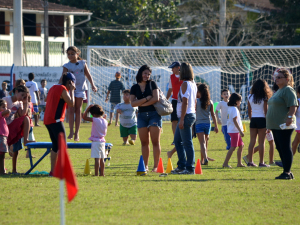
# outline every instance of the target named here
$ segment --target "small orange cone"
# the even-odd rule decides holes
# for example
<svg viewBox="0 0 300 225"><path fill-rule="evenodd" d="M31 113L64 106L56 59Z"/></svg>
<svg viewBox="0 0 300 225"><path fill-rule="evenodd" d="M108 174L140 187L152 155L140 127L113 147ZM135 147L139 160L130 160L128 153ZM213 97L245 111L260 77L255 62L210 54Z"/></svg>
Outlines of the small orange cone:
<svg viewBox="0 0 300 225"><path fill-rule="evenodd" d="M199 174L202 175L203 174L202 171L200 160L201 159L198 159L195 170L195 174Z"/></svg>
<svg viewBox="0 0 300 225"><path fill-rule="evenodd" d="M162 159L161 157L159 160L158 168L157 169L157 173L164 173L164 169Z"/></svg>

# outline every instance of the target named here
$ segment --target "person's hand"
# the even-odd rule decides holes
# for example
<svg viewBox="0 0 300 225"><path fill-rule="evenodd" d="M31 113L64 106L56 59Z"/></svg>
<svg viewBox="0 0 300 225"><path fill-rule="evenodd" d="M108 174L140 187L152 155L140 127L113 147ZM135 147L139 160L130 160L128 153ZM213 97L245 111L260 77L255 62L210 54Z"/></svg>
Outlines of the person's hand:
<svg viewBox="0 0 300 225"><path fill-rule="evenodd" d="M241 130L240 135L242 137L244 137L244 134Z"/></svg>
<svg viewBox="0 0 300 225"><path fill-rule="evenodd" d="M107 114L104 114L103 118L106 119L107 118Z"/></svg>
<svg viewBox="0 0 300 225"><path fill-rule="evenodd" d="M216 125L214 129L215 133L218 133L218 127Z"/></svg>
<svg viewBox="0 0 300 225"><path fill-rule="evenodd" d="M121 109L117 109L117 111L116 109L117 113L122 114L122 113Z"/></svg>
<svg viewBox="0 0 300 225"><path fill-rule="evenodd" d="M272 131L270 129L266 129L266 133L270 133Z"/></svg>
<svg viewBox="0 0 300 225"><path fill-rule="evenodd" d="M2 116L4 117L8 117L10 115L11 111L12 110L8 109L4 112L6 113Z"/></svg>
<svg viewBox="0 0 300 225"><path fill-rule="evenodd" d="M94 85L92 85L92 90L95 92L97 92L97 87Z"/></svg>
<svg viewBox="0 0 300 225"><path fill-rule="evenodd" d="M92 105L89 105L87 109L89 109L94 106L94 104L90 104Z"/></svg>
<svg viewBox="0 0 300 225"><path fill-rule="evenodd" d="M146 97L147 101L150 101L153 97L150 95L149 95Z"/></svg>
<svg viewBox="0 0 300 225"><path fill-rule="evenodd" d="M108 97L106 97L105 102L108 102Z"/></svg>
<svg viewBox="0 0 300 225"><path fill-rule="evenodd" d="M286 126L287 126L291 125L293 121L292 118L287 118L286 122Z"/></svg>
<svg viewBox="0 0 300 225"><path fill-rule="evenodd" d="M179 129L184 129L184 120L180 120L179 125Z"/></svg>
<svg viewBox="0 0 300 225"><path fill-rule="evenodd" d="M218 124L221 125L222 125L221 121L219 120L218 119Z"/></svg>
<svg viewBox="0 0 300 225"><path fill-rule="evenodd" d="M75 83L74 82L70 80L69 83L69 87L70 91L74 91L76 87L75 88Z"/></svg>

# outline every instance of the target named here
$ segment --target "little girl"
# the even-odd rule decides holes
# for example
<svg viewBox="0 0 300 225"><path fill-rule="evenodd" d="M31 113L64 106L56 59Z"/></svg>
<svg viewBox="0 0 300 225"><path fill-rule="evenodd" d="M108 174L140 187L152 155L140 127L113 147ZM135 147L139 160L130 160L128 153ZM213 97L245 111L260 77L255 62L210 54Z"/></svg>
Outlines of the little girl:
<svg viewBox="0 0 300 225"><path fill-rule="evenodd" d="M196 132L200 143L201 153L201 161L203 165L208 165L207 148L206 142L208 141L208 137L210 133L211 127L210 118L210 114L211 116L215 125L215 127L214 131L218 134L218 128L217 121L215 115L213 111L213 103L210 99L210 95L208 87L206 84L200 84L198 87L197 99L196 112Z"/></svg>
<svg viewBox="0 0 300 225"><path fill-rule="evenodd" d="M243 141L242 141L241 137L244 137L243 128L239 110L238 107L240 106L242 99L241 95L237 94L238 93L234 93L229 97L228 108L227 122L228 134L230 135L231 139L231 146L226 156L225 160L223 164L223 168L232 168L232 167L228 165L228 163L236 147L238 147L237 156L238 161L237 166L238 167L246 167L241 163L242 157L242 152L244 145Z"/></svg>
<svg viewBox="0 0 300 225"><path fill-rule="evenodd" d="M99 176L99 168L100 170L100 176L105 176L104 173L104 167L105 149L105 138L107 131L108 122L105 120L106 116L102 117L104 113L103 109L101 106L97 105L90 105L86 110L84 113L83 118L84 120L92 122L92 126L91 137L88 139L92 141L91 150L91 158L95 158L95 176ZM88 112L92 113L93 118L91 118L87 116Z"/></svg>
<svg viewBox="0 0 300 225"><path fill-rule="evenodd" d="M9 152L8 151L7 139L9 134L8 126L4 117L6 117L10 114L10 110L8 109L7 108L7 104L5 100L1 99L0 100L0 141L0 175L2 175L6 174L5 167L5 153Z"/></svg>
<svg viewBox="0 0 300 225"><path fill-rule="evenodd" d="M296 92L297 90L298 105L297 110L295 115L296 117L296 124L297 126L296 131L296 135L292 144L292 147L293 155L295 155L296 151L297 148L299 143L300 143L300 112L299 108L300 98L300 86L298 86Z"/></svg>
<svg viewBox="0 0 300 225"><path fill-rule="evenodd" d="M63 65L63 74L67 72L71 72L75 76L76 80L76 85L75 83L76 88L74 92L75 100L75 107L68 107L70 133L67 139L72 139L74 134L73 128L74 124L74 112L75 114L75 135L74 140L79 142L79 131L81 120L81 110L84 98L86 100L86 95L85 91L88 90L86 81L86 77L92 85L92 89L95 93L98 90L94 84L92 77L86 64L86 61L81 59L79 56L81 52L78 48L74 46L70 46L66 51L68 58L70 61Z"/></svg>

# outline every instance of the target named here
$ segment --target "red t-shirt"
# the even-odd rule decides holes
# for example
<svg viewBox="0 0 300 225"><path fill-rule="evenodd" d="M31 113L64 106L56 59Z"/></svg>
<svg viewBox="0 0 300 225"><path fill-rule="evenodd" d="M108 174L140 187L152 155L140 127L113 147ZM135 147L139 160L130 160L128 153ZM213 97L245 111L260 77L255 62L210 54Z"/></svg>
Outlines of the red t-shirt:
<svg viewBox="0 0 300 225"><path fill-rule="evenodd" d="M44 124L47 125L59 122L63 122L65 117L65 112L67 104L66 103L61 97L63 90L64 90L68 91L66 87L62 85L53 85L49 90L47 97L47 103L44 115Z"/></svg>
<svg viewBox="0 0 300 225"><path fill-rule="evenodd" d="M177 100L178 98L178 94L181 86L183 82L184 81L180 81L179 78L177 78L175 74L172 74L170 77L172 85L172 89L173 95L172 93L172 98Z"/></svg>

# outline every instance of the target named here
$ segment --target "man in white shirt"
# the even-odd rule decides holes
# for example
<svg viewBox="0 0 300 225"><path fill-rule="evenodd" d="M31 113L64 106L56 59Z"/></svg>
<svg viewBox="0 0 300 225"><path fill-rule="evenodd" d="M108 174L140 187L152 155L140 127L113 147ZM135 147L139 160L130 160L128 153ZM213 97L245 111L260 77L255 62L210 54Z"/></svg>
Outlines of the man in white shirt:
<svg viewBox="0 0 300 225"><path fill-rule="evenodd" d="M33 106L35 114L34 116L35 120L35 126L41 126L38 124L39 120L39 112L38 108L39 102L39 91L37 83L33 81L35 75L33 73L29 73L28 76L29 81L27 83L26 81L26 86L29 90L31 98L31 102L33 103Z"/></svg>

